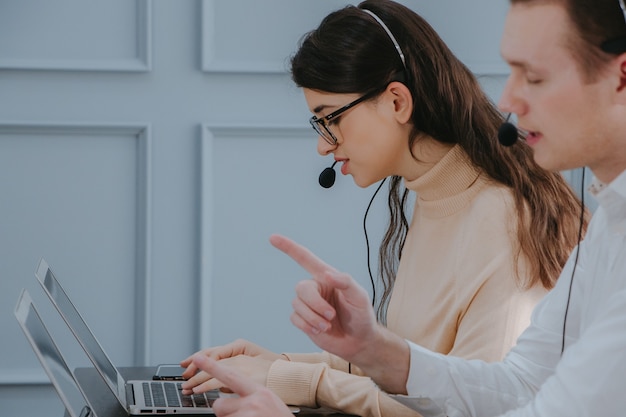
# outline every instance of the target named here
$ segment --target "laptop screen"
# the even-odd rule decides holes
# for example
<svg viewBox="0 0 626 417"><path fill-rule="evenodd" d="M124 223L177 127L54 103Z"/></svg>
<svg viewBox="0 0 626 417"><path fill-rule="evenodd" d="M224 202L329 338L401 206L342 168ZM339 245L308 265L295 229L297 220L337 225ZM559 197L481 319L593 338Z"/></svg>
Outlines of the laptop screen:
<svg viewBox="0 0 626 417"><path fill-rule="evenodd" d="M90 408L72 373L63 357L46 328L33 304L30 296L27 291L23 290L18 301L14 314L40 362L54 386L66 409L71 417L84 417L90 414Z"/></svg>
<svg viewBox="0 0 626 417"><path fill-rule="evenodd" d="M72 302L55 277L45 260L41 259L36 274L39 281L69 327L106 382L123 406L126 406L124 381L121 375L112 363Z"/></svg>

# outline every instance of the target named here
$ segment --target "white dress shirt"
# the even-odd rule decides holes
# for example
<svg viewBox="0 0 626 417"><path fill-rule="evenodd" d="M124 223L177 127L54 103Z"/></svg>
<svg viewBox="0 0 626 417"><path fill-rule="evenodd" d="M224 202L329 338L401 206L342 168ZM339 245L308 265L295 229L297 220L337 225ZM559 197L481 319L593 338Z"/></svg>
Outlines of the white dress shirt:
<svg viewBox="0 0 626 417"><path fill-rule="evenodd" d="M411 362L407 386L408 396L393 396L397 400L420 412L424 417L491 416L526 417L626 416L626 171L604 188L596 181L591 190L599 204L582 243L569 296L571 279L576 257L576 248L567 262L555 287L534 310L530 326L519 338L516 346L508 353L503 362L490 364L479 361L469 361L433 353L409 342L411 349ZM562 353L564 319L566 310L565 349Z"/></svg>

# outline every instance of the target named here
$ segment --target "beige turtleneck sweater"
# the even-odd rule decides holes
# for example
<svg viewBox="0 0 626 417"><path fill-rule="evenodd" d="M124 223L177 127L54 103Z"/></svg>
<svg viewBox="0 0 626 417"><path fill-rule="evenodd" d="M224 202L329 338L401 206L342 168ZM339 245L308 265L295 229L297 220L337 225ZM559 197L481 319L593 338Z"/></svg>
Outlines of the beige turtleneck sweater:
<svg viewBox="0 0 626 417"><path fill-rule="evenodd" d="M387 314L387 327L401 336L434 351L466 358L498 361L512 347L520 333L527 327L533 307L547 292L539 285L529 290L521 290L516 277L515 255L518 248L516 232L517 216L512 195L507 188L489 181L473 167L464 151L457 144L432 169L418 179L405 183L406 187L416 193L417 197ZM348 363L337 357L324 352L308 354L283 354L285 360L277 360L271 365L266 384L287 403L307 407L327 407L349 414L364 416L402 417L419 415L382 393L369 378L352 366L352 374L348 374ZM517 264L520 275L526 274L526 260L521 255Z"/></svg>

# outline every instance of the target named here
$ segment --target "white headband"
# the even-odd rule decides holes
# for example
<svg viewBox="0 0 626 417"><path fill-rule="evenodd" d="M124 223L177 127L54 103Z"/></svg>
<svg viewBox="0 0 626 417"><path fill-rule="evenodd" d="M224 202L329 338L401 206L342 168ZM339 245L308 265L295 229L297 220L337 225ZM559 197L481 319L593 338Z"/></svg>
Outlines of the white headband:
<svg viewBox="0 0 626 417"><path fill-rule="evenodd" d="M399 55L406 72L406 64L404 55L399 45L394 36L390 30L385 24L376 14L371 11L367 9L361 9L365 12L372 16L380 25L386 32L393 43Z"/></svg>

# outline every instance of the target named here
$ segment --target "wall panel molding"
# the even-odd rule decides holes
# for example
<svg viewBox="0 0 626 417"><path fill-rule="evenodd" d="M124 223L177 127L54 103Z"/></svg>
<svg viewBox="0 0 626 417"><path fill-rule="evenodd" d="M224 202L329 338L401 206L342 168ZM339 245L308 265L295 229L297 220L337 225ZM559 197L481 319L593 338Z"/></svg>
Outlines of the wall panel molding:
<svg viewBox="0 0 626 417"><path fill-rule="evenodd" d="M327 13L345 5L346 0L327 0L323 3L311 2L293 2L289 0L273 0L269 2L249 3L238 3L225 0L201 0L201 65L203 71L214 73L287 73L289 56L296 50L298 40L306 31L314 28ZM243 22L248 26L247 32L240 29ZM281 16L291 16L286 19ZM250 38L251 33L254 39Z"/></svg>
<svg viewBox="0 0 626 417"><path fill-rule="evenodd" d="M202 70L206 72L225 73L277 73L286 72L281 63L273 61L261 61L247 60L237 61L226 58L220 58L218 48L220 47L216 32L216 26L217 22L220 18L217 14L217 7L216 0L203 0L201 4L201 43L202 47L201 56L201 60ZM242 50L238 57L245 56L245 51ZM254 44L259 45L256 41Z"/></svg>
<svg viewBox="0 0 626 417"><path fill-rule="evenodd" d="M200 143L200 159L201 179L199 184L200 206L200 230L198 280L196 288L198 288L197 301L198 310L196 316L200 318L197 327L199 329L198 350L213 345L211 335L211 324L212 316L211 312L213 295L212 291L213 275L212 267L214 259L214 212L213 208L215 195L213 184L216 179L212 167L211 161L217 156L214 152L214 144L216 140L254 137L260 140L267 138L277 138L311 140L312 132L309 126L250 125L224 125L202 124L201 128Z"/></svg>
<svg viewBox="0 0 626 417"><path fill-rule="evenodd" d="M86 135L92 137L103 135L127 136L137 141L136 150L137 154L135 179L137 191L136 200L136 255L134 269L135 284L134 293L133 361L138 365L146 365L151 364L149 344L152 326L151 321L151 254L152 202L151 165L152 153L151 125L144 123L48 123L21 121L0 121L0 143L3 135L60 135L65 136ZM48 378L41 366L32 369L0 370L0 385L34 385L49 384Z"/></svg>
<svg viewBox="0 0 626 417"><path fill-rule="evenodd" d="M152 70L152 0L135 0L136 9L135 38L132 43L137 53L135 57L129 58L93 59L71 58L49 58L45 59L35 58L13 58L0 55L0 69L23 70L73 71L131 72L147 72Z"/></svg>
<svg viewBox="0 0 626 417"><path fill-rule="evenodd" d="M288 7L296 7L278 0L273 0L274 8L285 9L285 16L291 16L289 24L284 21L269 21L268 16L253 16L258 21L264 22L263 31L250 27L250 32L258 31L254 42L237 39L240 31L234 32L228 37L229 27L236 28L243 18L241 13L247 13L246 9L238 9L232 13L227 13L226 0L202 0L201 7L202 48L201 53L202 70L206 72L229 73L284 73L288 71L288 61L290 54L296 50L298 40L307 31L315 28L326 14L349 3L358 4L358 2L352 2L329 0L323 4L298 4L297 9L292 10ZM493 34L499 32L500 21L490 21L488 25L476 23L466 16L482 15L481 7L463 6L471 11L464 10L456 16L452 16L448 13L449 7L409 0L399 1L421 14L437 31L455 53L474 74L482 76L508 75L510 70L498 53L499 39ZM489 42L488 50L478 44L459 31L475 30L480 29L481 38ZM290 39L291 49L279 50L286 47L285 41ZM452 0L447 0L451 7L460 7ZM232 25L222 24L229 19L234 20ZM506 4L499 7L506 10Z"/></svg>
<svg viewBox="0 0 626 417"><path fill-rule="evenodd" d="M40 366L39 369L9 370L11 371L3 370L0 374L0 386L7 385L13 386L18 385L52 385L47 375Z"/></svg>
<svg viewBox="0 0 626 417"><path fill-rule="evenodd" d="M215 31L216 23L219 19L224 17L217 16L217 7L216 0L203 0L201 4L202 11L201 12L201 43L202 47L201 56L202 71L216 73L285 73L285 68L282 62L269 60L262 61L248 60L235 60L219 57L219 40ZM242 50L238 57L245 56L245 51ZM259 42L254 42L254 45L259 45Z"/></svg>

